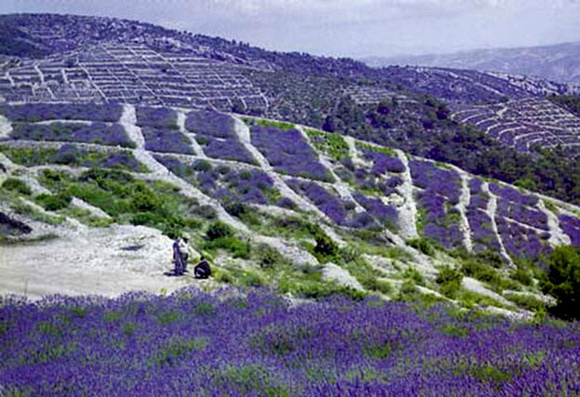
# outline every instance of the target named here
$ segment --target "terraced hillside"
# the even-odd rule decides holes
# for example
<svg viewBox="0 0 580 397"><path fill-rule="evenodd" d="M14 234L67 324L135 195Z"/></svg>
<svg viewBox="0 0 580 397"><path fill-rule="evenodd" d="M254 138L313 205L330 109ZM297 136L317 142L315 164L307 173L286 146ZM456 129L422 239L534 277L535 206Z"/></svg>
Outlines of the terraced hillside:
<svg viewBox="0 0 580 397"><path fill-rule="evenodd" d="M128 272L109 262L118 260L123 243L106 237L106 226L128 232L131 224L152 227L170 235L184 231L192 235L195 248L208 252L216 259L218 281L276 285L282 292L312 294L313 285L336 285L393 295L409 276L428 294L438 294L436 275L442 263L460 263L462 250L485 258L486 278L473 269L465 274L464 287L481 301L508 308L514 306L499 293L512 289L537 294L531 283L527 288L510 278L523 261L534 261L558 244L580 245L580 208L508 186L500 182L476 178L455 167L408 155L401 151L292 124L202 110L121 105L41 105L2 106L2 139L0 146L2 167L2 228L5 240L37 239L50 233L62 237L53 244L86 239L86 256L98 248L111 255L93 265L101 272ZM170 239L140 229L140 241L150 240L163 251L140 258L128 268L161 282L152 284L172 289L185 281L169 279L161 274L170 267ZM38 264L21 261L25 248L11 247L12 260L2 263L10 269L18 261L23 271ZM73 272L82 270L81 264L69 263L59 265L48 260L45 271ZM129 253L148 247L132 238L125 240ZM51 242L41 242L38 250L51 250ZM219 230L219 238L211 238L211 229ZM486 284L469 277L480 277Z"/></svg>
<svg viewBox="0 0 580 397"><path fill-rule="evenodd" d="M234 97L246 108L265 108L266 101L262 93L249 82L234 64L210 59L195 52L181 53L160 53L144 45L136 43L107 43L49 59L30 66L25 66L12 70L8 70L0 84L4 89L3 94L8 102L27 102L31 101L46 102L72 101L79 102L112 102L190 107L204 105L210 103L219 108L231 108Z"/></svg>
<svg viewBox="0 0 580 397"><path fill-rule="evenodd" d="M423 104L426 96L448 103L451 111L456 112L481 104L502 106L504 102L533 102L546 95L573 94L572 87L535 78L441 68L409 67L393 67L374 69L354 60L319 57L303 54L266 51L246 44L166 29L153 25L124 20L63 15L3 15L0 22L7 32L1 52L8 57L0 81L0 95L9 103L88 102L197 108L210 106L219 110L263 116L350 134L359 128L361 116L367 136L370 126L378 139L384 134L380 127L402 130L404 136L389 144L427 156L435 150L420 150L425 136L417 137L416 129L424 129L420 135L431 134L432 123L422 120L429 109L417 110L417 103ZM511 115L507 122L509 130L513 123L526 123L522 138L509 131L499 141L507 146L526 151L530 141L547 147L563 142L567 145L577 140L577 131L562 124L555 129L539 120ZM368 108L387 100L398 104L403 117L377 124L368 114ZM337 129L327 122L342 106L346 98L357 104L349 110L351 114ZM445 158L461 167L471 169L468 164L455 159ZM483 170L482 175L500 177L500 173ZM460 125L443 127L455 130L461 129L462 118L456 118ZM537 132L542 132L550 138L537 139ZM568 193L558 196L567 199Z"/></svg>
<svg viewBox="0 0 580 397"><path fill-rule="evenodd" d="M465 107L453 113L450 117L460 122L471 124L496 139L521 151L529 151L533 146L544 147L551 147L560 146L566 148L574 148L580 146L580 118L547 100L531 98L489 105L473 106Z"/></svg>

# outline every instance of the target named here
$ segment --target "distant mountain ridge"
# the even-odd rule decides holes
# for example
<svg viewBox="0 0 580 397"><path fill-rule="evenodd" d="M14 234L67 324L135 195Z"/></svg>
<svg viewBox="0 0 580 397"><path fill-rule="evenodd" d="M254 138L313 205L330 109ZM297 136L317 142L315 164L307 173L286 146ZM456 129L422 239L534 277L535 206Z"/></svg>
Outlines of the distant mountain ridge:
<svg viewBox="0 0 580 397"><path fill-rule="evenodd" d="M496 49L485 49L459 52L450 54L438 54L415 56L377 57L370 57L363 59L368 65L375 67L394 65L416 65L434 67L447 67L461 69L498 72L539 77L558 82L580 84L580 42L572 42L554 45L531 47Z"/></svg>

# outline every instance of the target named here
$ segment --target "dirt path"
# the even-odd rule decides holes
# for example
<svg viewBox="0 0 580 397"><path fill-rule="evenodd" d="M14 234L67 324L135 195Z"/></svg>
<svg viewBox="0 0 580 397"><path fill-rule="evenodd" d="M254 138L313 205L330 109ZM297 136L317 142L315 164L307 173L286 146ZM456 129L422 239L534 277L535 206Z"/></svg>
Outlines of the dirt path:
<svg viewBox="0 0 580 397"><path fill-rule="evenodd" d="M177 125L179 129L180 133L186 136L191 142L191 147L195 154L197 156L204 159L207 159L207 157L203 151L202 147L196 142L195 135L191 133L185 128L185 124L187 116L184 110L178 110L177 113Z"/></svg>
<svg viewBox="0 0 580 397"><path fill-rule="evenodd" d="M500 246L500 254L507 260L510 267L515 268L513 261L507 252L503 243L503 241L499 233L496 221L497 209L497 196L492 193L489 188L489 184L486 182L482 184L482 191L487 194L488 194L490 198L488 202L487 213L491 220L491 228Z"/></svg>
<svg viewBox="0 0 580 397"><path fill-rule="evenodd" d="M471 195L469 187L469 176L462 170L454 166L451 166L459 175L461 179L461 192L459 202L455 207L458 211L460 215L460 230L463 236L463 244L468 252L472 252L473 248L473 243L471 237L471 231L469 223L467 217L466 213L471 199Z"/></svg>
<svg viewBox="0 0 580 397"><path fill-rule="evenodd" d="M547 216L549 231L550 229L550 235L549 242L554 245L567 245L571 244L571 240L569 236L565 234L561 228L557 215L555 214L546 207L542 199L539 199L538 203L537 208Z"/></svg>
<svg viewBox="0 0 580 397"><path fill-rule="evenodd" d="M403 180L403 184L398 188L404 200L404 204L398 208L399 212L399 227L401 235L406 239L418 238L418 234L416 225L417 215L417 208L413 193L413 184L408 159L406 155L403 151L396 149L395 151L398 157L404 165L405 170L401 175L401 179Z"/></svg>
<svg viewBox="0 0 580 397"><path fill-rule="evenodd" d="M5 117L1 115L0 116L0 139L7 138L8 138L13 129L11 124L9 120Z"/></svg>
<svg viewBox="0 0 580 397"><path fill-rule="evenodd" d="M162 235L160 231L142 226L113 225L108 228L77 229L76 233L56 239L32 244L0 246L0 294L20 294L35 299L47 294L83 295L94 294L109 296L116 296L130 290L143 290L154 293L160 293L164 290L168 292L199 281L190 276L180 277L171 277L163 274L172 270L171 255L171 240Z"/></svg>

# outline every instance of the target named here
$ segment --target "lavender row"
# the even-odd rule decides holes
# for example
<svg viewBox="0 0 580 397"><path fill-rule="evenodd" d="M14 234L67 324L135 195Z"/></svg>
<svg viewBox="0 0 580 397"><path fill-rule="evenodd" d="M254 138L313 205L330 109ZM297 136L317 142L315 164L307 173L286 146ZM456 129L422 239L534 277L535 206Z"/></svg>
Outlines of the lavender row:
<svg viewBox="0 0 580 397"><path fill-rule="evenodd" d="M305 195L311 202L334 222L339 225L356 228L368 228L378 226L372 217L367 213L358 214L354 212L355 203L341 200L321 186L314 182L303 182L296 179L292 179L285 182L296 192L301 195Z"/></svg>
<svg viewBox="0 0 580 397"><path fill-rule="evenodd" d="M546 241L551 235L547 232L539 235L533 230L510 221L502 217L496 217L497 226L505 248L512 255L519 257L530 258L534 258L541 254L548 254L552 249Z"/></svg>
<svg viewBox="0 0 580 397"><path fill-rule="evenodd" d="M241 143L237 138L230 138L226 139L211 137L201 137L197 136L196 140L200 145L205 153L208 157L227 160L238 161L250 164L257 165L258 163L249 152Z"/></svg>
<svg viewBox="0 0 580 397"><path fill-rule="evenodd" d="M8 300L0 308L0 316L3 320L3 342L0 346L0 383L8 395L179 395L199 391L205 395L372 396L497 396L578 395L580 391L580 335L578 323L568 323L557 326L549 324L525 324L470 312L457 317L448 306L441 304L418 309L414 304L386 302L371 297L358 302L337 298L290 307L287 301L263 291L250 292L248 296L230 292L213 295L204 294L195 289L185 289L166 297L137 293L126 294L117 299L48 297L36 304L23 304Z"/></svg>
<svg viewBox="0 0 580 397"><path fill-rule="evenodd" d="M205 154L209 157L244 162L250 164L257 165L256 161L239 140L234 130L235 123L233 118L228 115L211 110L203 110L188 113L186 121L186 129L194 133L197 141L202 147Z"/></svg>
<svg viewBox="0 0 580 397"><path fill-rule="evenodd" d="M423 234L429 238L441 244L447 248L452 248L461 246L463 241L463 235L459 229L460 215L458 210L450 204L449 199L436 193L429 189L419 193L419 202L425 211L424 220L423 218L424 226Z"/></svg>
<svg viewBox="0 0 580 397"><path fill-rule="evenodd" d="M439 168L436 164L424 161L414 160L409 163L414 184L419 187L448 198L451 204L458 204L461 192L461 180L459 174L452 170Z"/></svg>
<svg viewBox="0 0 580 397"><path fill-rule="evenodd" d="M487 193L482 190L483 183L479 178L474 178L469 181L469 185L470 195L471 196L470 201L468 208L475 209L473 208L478 208L483 210L487 210L488 202L490 197Z"/></svg>
<svg viewBox="0 0 580 397"><path fill-rule="evenodd" d="M10 135L10 139L23 139L45 141L81 142L116 146L120 146L132 148L136 146L129 138L122 126L118 124L109 125L101 122L95 122L91 124L70 124L57 122L50 124L39 124L17 123L13 125L13 130Z"/></svg>
<svg viewBox="0 0 580 397"><path fill-rule="evenodd" d="M560 225L563 230L570 238L573 245L580 246L580 218L576 218L566 215L560 215L559 217Z"/></svg>
<svg viewBox="0 0 580 397"><path fill-rule="evenodd" d="M537 210L533 210L514 202L510 202L503 200L498 200L498 214L503 216L531 226L538 229L549 230L548 222L548 218L546 214Z"/></svg>
<svg viewBox="0 0 580 397"><path fill-rule="evenodd" d="M370 148L365 148L363 152L364 158L373 162L372 168L371 172L375 175L378 176L382 175L386 172L401 173L405 171L405 167L402 161L398 158L383 152L374 150Z"/></svg>
<svg viewBox="0 0 580 397"><path fill-rule="evenodd" d="M120 118L124 108L118 104L25 104L23 105L4 105L0 106L0 113L13 122L36 122L48 120L83 120L107 122L117 122Z"/></svg>
<svg viewBox="0 0 580 397"><path fill-rule="evenodd" d="M241 171L225 166L215 167L205 160L198 160L190 164L186 164L172 157L164 156L156 156L154 157L172 172L196 186L207 195L218 199L224 202L237 201L260 204L275 204L279 197L279 193L274 187L272 179L266 174L259 170Z"/></svg>
<svg viewBox="0 0 580 397"><path fill-rule="evenodd" d="M490 191L496 195L509 201L523 205L530 206L535 206L538 202L538 198L534 196L522 194L517 189L508 186L502 187L495 183L490 183L489 185Z"/></svg>
<svg viewBox="0 0 580 397"><path fill-rule="evenodd" d="M390 229L396 229L399 220L397 210L393 206L385 205L379 198L371 198L359 193L355 193L353 197L361 206L365 208L368 214L374 218L381 224Z"/></svg>
<svg viewBox="0 0 580 397"><path fill-rule="evenodd" d="M354 174L354 183L360 188L366 191L381 192L385 197L397 192L397 188L403 184L403 180L397 176L390 177L389 179L385 180L378 175L372 172L368 172L362 168L356 168ZM337 172L340 178L344 175L344 172ZM349 179L353 179L349 173Z"/></svg>
<svg viewBox="0 0 580 397"><path fill-rule="evenodd" d="M165 129L146 126L141 128L141 130L145 139L145 149L158 152L171 153L194 154L194 152L191 146L191 142L188 137L176 130L170 129Z"/></svg>
<svg viewBox="0 0 580 397"><path fill-rule="evenodd" d="M177 129L177 114L174 110L170 108L148 107L136 107L137 125L141 126L145 126L163 128Z"/></svg>
<svg viewBox="0 0 580 397"><path fill-rule="evenodd" d="M110 152L89 150L80 148L73 144L65 144L58 149L50 148L13 148L5 146L0 146L0 151L10 158L13 162L27 167L50 164L59 164L92 168L117 168L124 169L136 172L148 172L147 168L142 164L138 162L130 151L126 151Z"/></svg>
<svg viewBox="0 0 580 397"><path fill-rule="evenodd" d="M252 143L259 149L276 171L290 175L331 182L334 180L329 172L318 160L318 156L303 138L299 130L292 129L287 131L283 131L275 127L255 125L251 127L251 135Z"/></svg>
<svg viewBox="0 0 580 397"><path fill-rule="evenodd" d="M235 138L234 125L234 119L227 115L213 110L205 109L207 110L193 111L187 114L185 125L185 128L190 132L204 136L211 136L219 138Z"/></svg>
<svg viewBox="0 0 580 397"><path fill-rule="evenodd" d="M475 252L481 252L489 250L498 252L500 249L500 244L492 228L492 220L486 212L476 207L468 207L466 214L471 231L471 236L474 243L474 248Z"/></svg>

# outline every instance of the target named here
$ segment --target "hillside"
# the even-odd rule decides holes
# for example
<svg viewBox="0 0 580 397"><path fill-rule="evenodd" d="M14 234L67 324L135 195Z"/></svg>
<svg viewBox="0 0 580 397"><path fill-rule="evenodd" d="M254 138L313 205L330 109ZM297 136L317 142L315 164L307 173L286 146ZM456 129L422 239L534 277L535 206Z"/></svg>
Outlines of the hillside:
<svg viewBox="0 0 580 397"><path fill-rule="evenodd" d="M358 140L290 124L224 114L212 110L186 111L180 109L106 105L44 105L3 106L5 120L0 148L1 165L2 220L6 257L4 273L13 275L0 283L5 292L19 290L35 296L49 291L90 292L116 295L127 289L172 290L195 281L190 277L178 278L162 275L171 271L171 241L166 237L185 232L191 235L194 247L213 258L216 275L210 284L267 285L294 296L317 297L335 290L350 294L373 291L387 297L418 292L439 299L451 299L468 306L478 303L513 311L519 295L543 305L528 264L542 265L540 256L560 244L580 245L580 209L569 204L471 175L459 169ZM463 283L450 292L436 276L444 264L454 264L464 272Z"/></svg>
<svg viewBox="0 0 580 397"><path fill-rule="evenodd" d="M221 110L263 116L333 131L397 148L438 161L448 162L482 176L520 184L569 202L580 203L580 194L573 187L578 185L580 166L575 126L580 118L566 111L553 112L548 123L516 111L498 128L502 131L516 125L526 125L518 130L522 136L500 134L456 116L451 123L447 117L475 106L501 106L506 102L533 104L532 108L545 107L540 96L571 94L569 86L536 79L439 68L394 67L374 69L354 60L317 57L306 54L265 51L247 44L167 29L134 21L65 15L2 15L0 22L8 26L4 54L12 54L4 64L5 73L0 79L0 95L10 103L86 102L202 108L208 106Z"/></svg>
<svg viewBox="0 0 580 397"><path fill-rule="evenodd" d="M504 73L514 75L533 76L561 83L567 83L580 84L580 43L565 43L554 45L533 47L477 50L446 54L413 56L385 57L374 57L365 59L366 64L376 67L394 65L416 65L434 67L442 67Z"/></svg>

